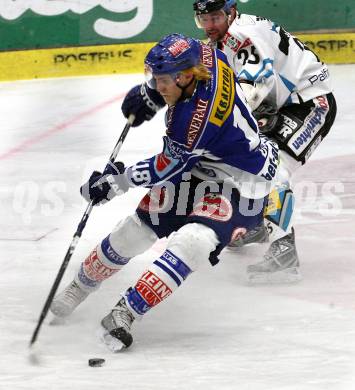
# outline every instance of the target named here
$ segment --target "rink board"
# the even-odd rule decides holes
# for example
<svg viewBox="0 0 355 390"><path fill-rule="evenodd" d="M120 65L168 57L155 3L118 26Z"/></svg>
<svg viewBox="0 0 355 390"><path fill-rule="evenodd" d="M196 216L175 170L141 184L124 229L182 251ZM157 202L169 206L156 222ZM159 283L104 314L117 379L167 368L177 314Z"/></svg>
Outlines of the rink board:
<svg viewBox="0 0 355 390"><path fill-rule="evenodd" d="M78 76L123 73L142 73L144 56L155 43L132 43L126 44L74 47L4 52L0 52L0 81L5 81L29 79ZM337 34L308 34L296 35L326 63L335 64L355 63L355 33L341 33Z"/></svg>
<svg viewBox="0 0 355 390"><path fill-rule="evenodd" d="M97 46L73 47L51 49L29 50L22 51L0 52L0 81L8 81L29 79L79 76L92 75L99 75L137 73L143 72L143 61L146 54L155 43L137 43L135 44L103 45Z"/></svg>

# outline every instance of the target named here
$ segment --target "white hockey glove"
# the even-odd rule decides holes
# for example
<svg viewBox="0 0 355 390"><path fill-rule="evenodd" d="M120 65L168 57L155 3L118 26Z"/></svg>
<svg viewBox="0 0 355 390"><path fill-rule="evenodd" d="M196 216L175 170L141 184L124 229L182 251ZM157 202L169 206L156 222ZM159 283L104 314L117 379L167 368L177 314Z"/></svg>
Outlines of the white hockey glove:
<svg viewBox="0 0 355 390"><path fill-rule="evenodd" d="M267 96L269 93L269 89L265 84L261 83L257 83L251 84L246 82L240 81L240 85L242 89L246 99L252 111L256 110Z"/></svg>

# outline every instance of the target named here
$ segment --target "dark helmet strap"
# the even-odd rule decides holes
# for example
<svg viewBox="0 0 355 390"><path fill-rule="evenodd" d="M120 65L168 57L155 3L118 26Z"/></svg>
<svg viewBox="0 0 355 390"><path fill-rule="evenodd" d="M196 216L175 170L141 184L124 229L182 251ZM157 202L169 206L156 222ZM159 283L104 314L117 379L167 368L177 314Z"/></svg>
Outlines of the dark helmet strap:
<svg viewBox="0 0 355 390"><path fill-rule="evenodd" d="M181 89L182 93L180 99L184 99L186 97L185 94L185 90L195 81L195 77L192 77L190 81L186 86L182 86L177 82L176 81L176 86Z"/></svg>

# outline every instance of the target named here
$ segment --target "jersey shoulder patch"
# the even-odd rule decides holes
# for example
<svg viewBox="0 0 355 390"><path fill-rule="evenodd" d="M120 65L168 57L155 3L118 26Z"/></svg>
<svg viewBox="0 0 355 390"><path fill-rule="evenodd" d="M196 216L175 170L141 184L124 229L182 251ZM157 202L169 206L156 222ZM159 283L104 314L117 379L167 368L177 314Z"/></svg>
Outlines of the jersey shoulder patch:
<svg viewBox="0 0 355 390"><path fill-rule="evenodd" d="M246 47L252 45L252 42L250 38L246 38L246 39L243 38L239 39L228 31L225 35L223 42L223 45L227 47L236 53L241 49Z"/></svg>

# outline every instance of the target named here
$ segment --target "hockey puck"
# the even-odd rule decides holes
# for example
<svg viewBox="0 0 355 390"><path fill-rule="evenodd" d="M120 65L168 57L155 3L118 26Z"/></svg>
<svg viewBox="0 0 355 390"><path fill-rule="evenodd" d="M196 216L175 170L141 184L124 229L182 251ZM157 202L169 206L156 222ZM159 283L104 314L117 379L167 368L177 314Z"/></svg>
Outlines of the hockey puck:
<svg viewBox="0 0 355 390"><path fill-rule="evenodd" d="M88 362L89 366L94 367L100 367L105 364L105 359L101 358L92 358L88 360Z"/></svg>

